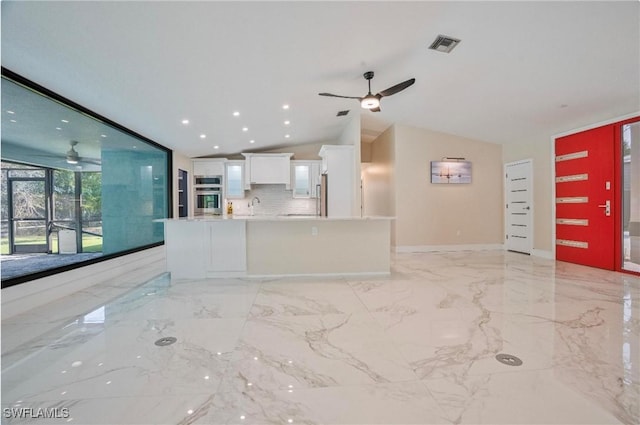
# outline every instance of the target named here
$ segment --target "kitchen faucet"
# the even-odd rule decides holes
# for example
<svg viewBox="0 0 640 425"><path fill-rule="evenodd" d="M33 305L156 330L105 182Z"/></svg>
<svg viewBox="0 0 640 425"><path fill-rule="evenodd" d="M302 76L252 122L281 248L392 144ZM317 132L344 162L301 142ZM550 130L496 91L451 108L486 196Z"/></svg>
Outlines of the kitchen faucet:
<svg viewBox="0 0 640 425"><path fill-rule="evenodd" d="M250 211L250 215L253 216L254 214L254 204L256 200L259 204L260 203L260 199L256 196L254 196L249 205L248 204Z"/></svg>

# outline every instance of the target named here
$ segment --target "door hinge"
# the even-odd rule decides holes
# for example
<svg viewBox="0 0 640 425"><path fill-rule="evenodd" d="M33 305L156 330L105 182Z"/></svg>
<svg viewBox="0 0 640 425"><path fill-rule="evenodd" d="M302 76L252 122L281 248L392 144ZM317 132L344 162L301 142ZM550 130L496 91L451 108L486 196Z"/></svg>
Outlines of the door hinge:
<svg viewBox="0 0 640 425"><path fill-rule="evenodd" d="M509 240L508 239L508 235L505 235L505 239Z"/></svg>
<svg viewBox="0 0 640 425"><path fill-rule="evenodd" d="M508 209L508 204L506 204L506 208Z"/></svg>

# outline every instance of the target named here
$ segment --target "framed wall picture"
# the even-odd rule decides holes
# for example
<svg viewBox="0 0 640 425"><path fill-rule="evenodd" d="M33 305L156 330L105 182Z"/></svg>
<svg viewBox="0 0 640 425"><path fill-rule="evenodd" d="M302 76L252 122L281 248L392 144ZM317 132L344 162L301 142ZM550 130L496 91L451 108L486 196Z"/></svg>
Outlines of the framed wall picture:
<svg viewBox="0 0 640 425"><path fill-rule="evenodd" d="M471 162L467 161L431 161L431 183L440 184L466 184L471 183Z"/></svg>

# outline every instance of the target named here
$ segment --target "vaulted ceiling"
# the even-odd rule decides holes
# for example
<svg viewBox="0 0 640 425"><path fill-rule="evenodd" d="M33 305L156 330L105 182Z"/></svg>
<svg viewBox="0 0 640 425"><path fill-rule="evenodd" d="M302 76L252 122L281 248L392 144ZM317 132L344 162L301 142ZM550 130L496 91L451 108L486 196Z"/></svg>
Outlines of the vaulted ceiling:
<svg viewBox="0 0 640 425"><path fill-rule="evenodd" d="M393 122L498 143L547 143L550 135L640 110L640 3L635 1L575 2L57 2L2 2L2 62L3 66L157 142L189 156L221 155L288 145L335 141L349 119L362 115L363 138L369 140ZM382 99L381 112L362 110L356 100L317 96L321 92L363 97L368 89L362 73L373 70L373 94L412 77L417 83L399 94ZM439 33L463 40L450 54L428 49ZM341 110L350 110L346 117L335 116ZM60 143L68 150L68 140Z"/></svg>

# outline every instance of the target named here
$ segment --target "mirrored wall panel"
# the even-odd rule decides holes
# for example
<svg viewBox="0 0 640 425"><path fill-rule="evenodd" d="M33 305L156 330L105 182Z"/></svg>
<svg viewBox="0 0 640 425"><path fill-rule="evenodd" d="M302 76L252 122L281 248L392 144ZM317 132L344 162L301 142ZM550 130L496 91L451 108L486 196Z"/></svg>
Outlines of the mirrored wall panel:
<svg viewBox="0 0 640 425"><path fill-rule="evenodd" d="M3 287L25 280L25 276L39 277L46 271L51 273L161 243L164 239L162 224L153 220L168 217L170 193L169 168L171 151L55 99L40 92L30 85L2 75L1 146L1 271Z"/></svg>

